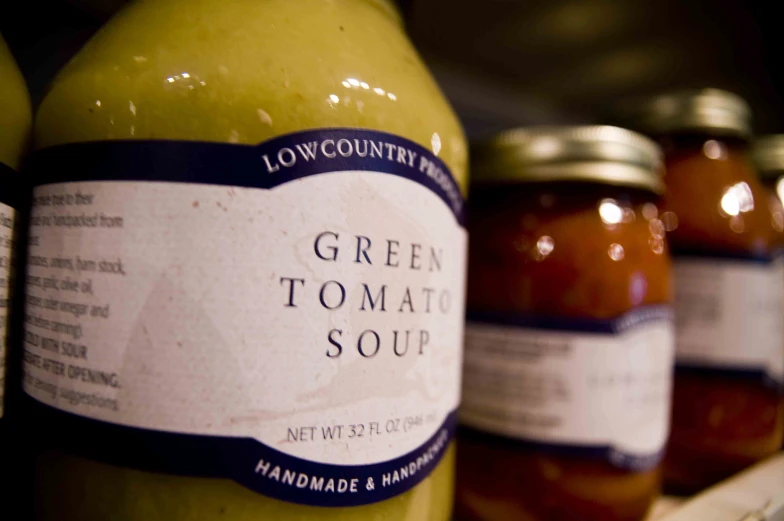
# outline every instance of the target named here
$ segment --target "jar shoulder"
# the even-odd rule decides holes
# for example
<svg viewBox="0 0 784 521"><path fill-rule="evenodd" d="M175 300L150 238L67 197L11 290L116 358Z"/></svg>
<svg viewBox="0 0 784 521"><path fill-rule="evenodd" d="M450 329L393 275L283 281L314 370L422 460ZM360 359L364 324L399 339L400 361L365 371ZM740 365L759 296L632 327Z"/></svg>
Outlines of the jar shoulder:
<svg viewBox="0 0 784 521"><path fill-rule="evenodd" d="M467 148L460 124L401 27L393 18L371 3L354 0L288 2L277 0L250 2L194 1L183 10L181 0L164 0L160 2L138 2L123 11L90 41L54 82L37 115L36 144L40 147L69 142L111 139L185 139L254 144L282 134L320 127L359 127L395 133L430 148L446 162L461 181L466 177Z"/></svg>
<svg viewBox="0 0 784 521"><path fill-rule="evenodd" d="M561 209L511 208L487 215L472 213L474 221L469 227L471 237L469 260L468 306L473 309L579 317L614 318L638 306L670 303L671 299L670 286L670 260L666 245L664 225L658 218L658 210L654 204L629 204L608 199L576 208Z"/></svg>
<svg viewBox="0 0 784 521"><path fill-rule="evenodd" d="M675 250L694 250L769 253L784 246L784 218L778 205L773 204L769 194L758 178L744 152L734 152L717 160L696 154L668 161L666 179L668 193L663 210L673 213L677 225L669 236Z"/></svg>

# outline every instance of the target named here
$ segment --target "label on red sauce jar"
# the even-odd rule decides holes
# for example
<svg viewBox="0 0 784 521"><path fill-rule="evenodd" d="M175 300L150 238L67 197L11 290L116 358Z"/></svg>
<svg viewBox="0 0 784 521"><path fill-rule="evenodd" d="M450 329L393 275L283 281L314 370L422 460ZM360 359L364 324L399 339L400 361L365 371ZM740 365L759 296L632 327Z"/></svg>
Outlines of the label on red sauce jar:
<svg viewBox="0 0 784 521"><path fill-rule="evenodd" d="M185 142L113 142L60 146L37 153L33 160L35 180L26 304L25 391L37 401L42 420L56 426L62 449L116 464L175 474L230 478L257 492L286 501L319 506L354 506L398 496L424 479L437 466L453 435L460 392L467 234L463 226L463 198L447 167L427 149L395 135L356 129L326 129L287 135L255 146Z"/></svg>
<svg viewBox="0 0 784 521"><path fill-rule="evenodd" d="M675 287L676 325L676 362L679 373L686 373L755 380L772 387L781 388L784 383L784 259L720 258L678 255L673 263Z"/></svg>
<svg viewBox="0 0 784 521"><path fill-rule="evenodd" d="M466 427L517 441L521 448L570 456L604 460L622 469L643 470L656 466L661 459L668 434L674 341L672 310L667 306L651 306L632 311L614 320L575 319L509 316L494 314L470 313L467 326L463 396L459 421Z"/></svg>

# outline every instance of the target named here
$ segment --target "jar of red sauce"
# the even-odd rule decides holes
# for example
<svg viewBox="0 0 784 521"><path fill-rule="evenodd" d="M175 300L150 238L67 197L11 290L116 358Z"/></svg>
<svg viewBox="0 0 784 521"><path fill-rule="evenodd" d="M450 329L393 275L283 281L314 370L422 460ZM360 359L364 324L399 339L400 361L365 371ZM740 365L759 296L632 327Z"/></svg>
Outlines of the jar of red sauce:
<svg viewBox="0 0 784 521"><path fill-rule="evenodd" d="M659 465L668 433L673 352L670 261L656 204L663 189L659 148L645 137L616 127L525 128L505 133L474 149L465 363L458 454L457 512L460 521L558 520L581 521L630 521L642 519L659 490Z"/></svg>
<svg viewBox="0 0 784 521"><path fill-rule="evenodd" d="M665 466L665 483L672 492L692 493L716 483L779 450L784 432L784 402L781 391L784 378L784 301L782 265L777 259L782 243L782 217L755 173L747 152L750 129L750 111L746 103L736 95L716 89L668 93L637 103L623 121L657 139L665 151L667 193L661 218L673 253L676 313L676 375L674 385L672 431Z"/></svg>

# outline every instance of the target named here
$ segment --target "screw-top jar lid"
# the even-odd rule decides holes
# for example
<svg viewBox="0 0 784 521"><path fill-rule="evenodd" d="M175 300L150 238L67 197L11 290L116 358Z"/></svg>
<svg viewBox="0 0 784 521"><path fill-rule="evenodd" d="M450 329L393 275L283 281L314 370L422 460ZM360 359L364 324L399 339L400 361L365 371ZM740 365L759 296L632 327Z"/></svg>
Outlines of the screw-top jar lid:
<svg viewBox="0 0 784 521"><path fill-rule="evenodd" d="M719 89L708 88L699 90L689 90L670 92L639 100L631 100L617 107L616 122L650 135L660 135L677 133L702 132L715 135L740 137L747 140L751 134L751 111L745 100L735 94Z"/></svg>
<svg viewBox="0 0 784 521"><path fill-rule="evenodd" d="M764 136L756 139L752 145L751 154L754 163L762 178L774 178L784 175L784 134L774 135Z"/></svg>
<svg viewBox="0 0 784 521"><path fill-rule="evenodd" d="M652 140L634 132L613 126L577 126L573 127L537 127L516 129L504 132L485 142L477 144L472 151L472 181L480 185L506 183L580 181L641 188L658 193L663 193L661 150Z"/></svg>

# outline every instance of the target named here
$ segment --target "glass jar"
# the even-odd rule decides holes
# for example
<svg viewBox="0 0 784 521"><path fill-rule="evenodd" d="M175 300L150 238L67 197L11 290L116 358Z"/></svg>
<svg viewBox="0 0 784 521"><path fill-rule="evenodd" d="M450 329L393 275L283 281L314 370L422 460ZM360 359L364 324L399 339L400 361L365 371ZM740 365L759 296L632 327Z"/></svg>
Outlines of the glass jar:
<svg viewBox="0 0 784 521"><path fill-rule="evenodd" d="M467 186L467 148L459 122L407 38L393 3L383 0L158 0L132 2L115 16L60 73L41 104L35 127L34 181L27 316L26 386L41 433L58 432L57 439L41 436L46 452L38 466L36 516L46 520L368 520L441 520L450 518L453 488L453 435L458 404L463 321L466 235L462 208Z"/></svg>
<svg viewBox="0 0 784 521"><path fill-rule="evenodd" d="M524 128L508 132L477 148L474 154L469 257L468 310L461 429L459 436L457 502L458 519L469 521L544 520L640 520L659 491L659 464L668 432L673 345L669 258L656 203L662 190L660 154L653 141L616 127Z"/></svg>
<svg viewBox="0 0 784 521"><path fill-rule="evenodd" d="M784 311L781 265L776 259L776 252L782 245L782 214L771 206L769 197L748 160L747 145L750 132L750 111L743 99L718 89L669 93L639 103L630 115L630 125L658 138L665 151L667 195L662 216L674 257L677 328L676 354L677 368L674 387L672 431L665 468L665 483L675 492L692 493L709 486L774 453L781 445L784 428L784 402L780 391L784 374L784 335L781 318Z"/></svg>

